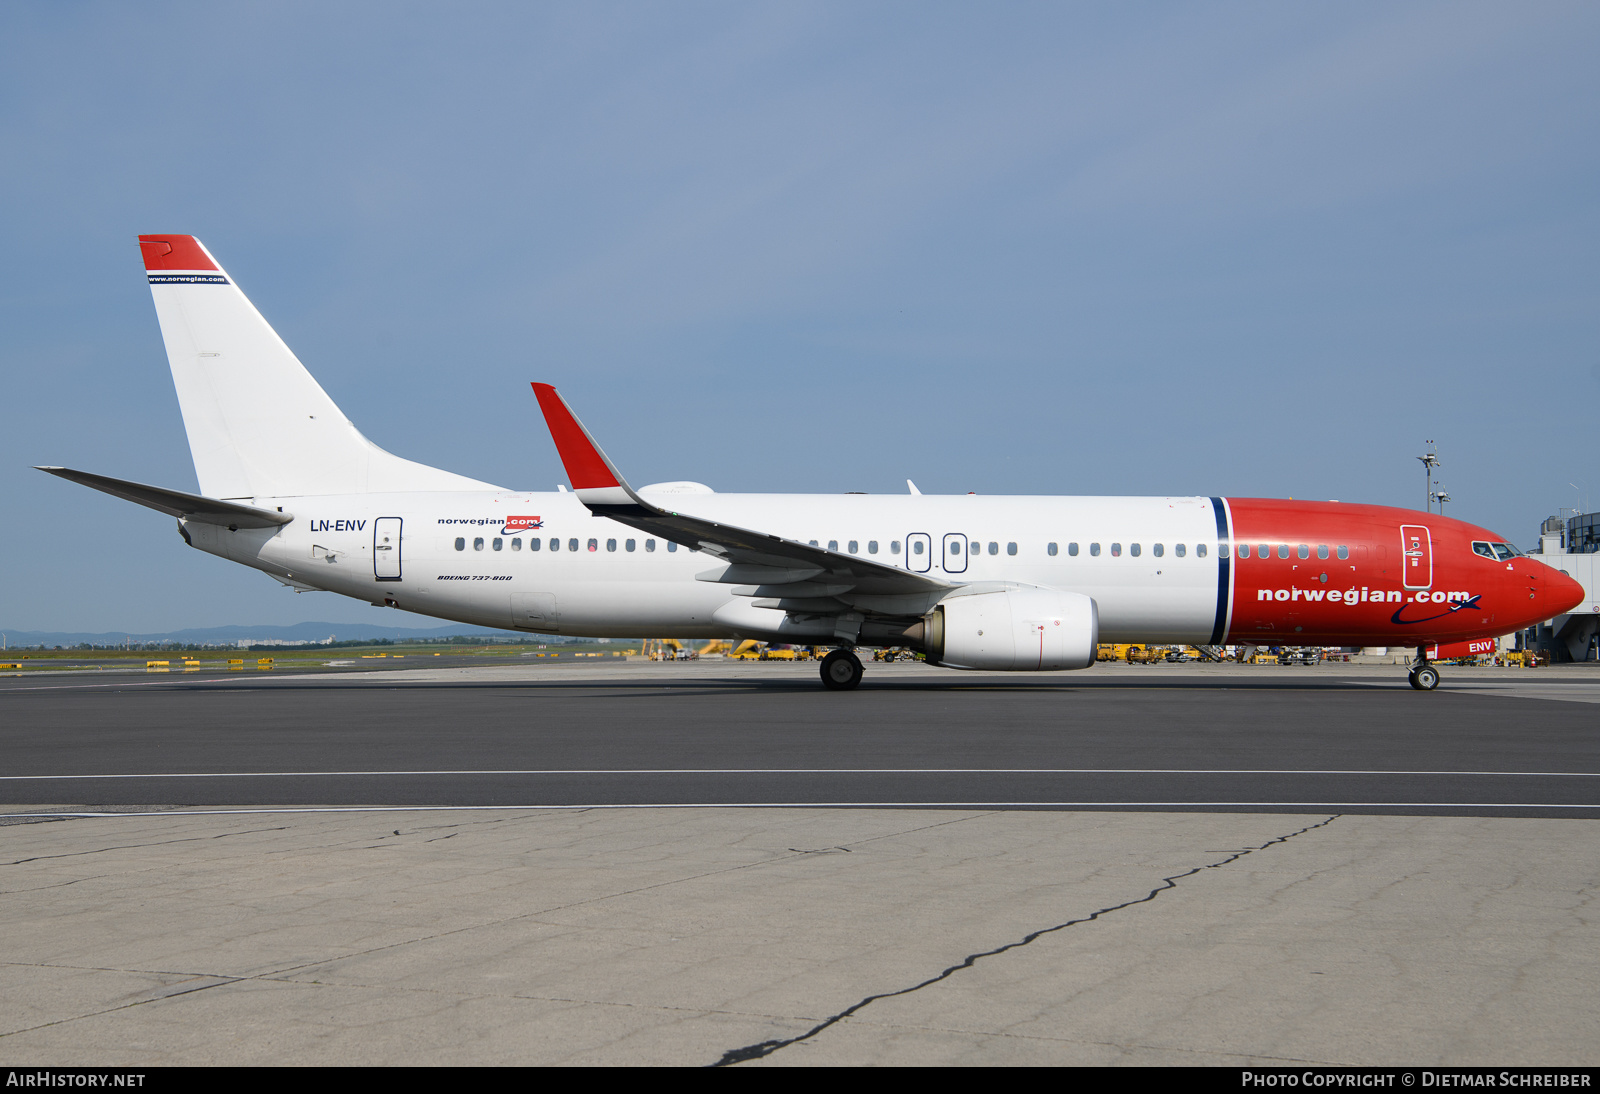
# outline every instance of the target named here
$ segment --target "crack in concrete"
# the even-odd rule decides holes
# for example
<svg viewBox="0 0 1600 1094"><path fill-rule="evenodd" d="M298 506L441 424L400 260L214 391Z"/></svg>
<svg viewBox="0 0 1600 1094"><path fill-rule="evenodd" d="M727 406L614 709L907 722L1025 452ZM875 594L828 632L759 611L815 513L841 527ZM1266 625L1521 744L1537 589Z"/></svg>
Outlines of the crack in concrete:
<svg viewBox="0 0 1600 1094"><path fill-rule="evenodd" d="M449 937L485 928L532 920L575 908L723 875L770 866L787 861L797 861L774 851L767 857L749 862L720 867L681 877L669 878L632 888L610 892L435 932L416 936L284 967L251 978L283 977L311 968ZM884 833L857 841L858 846L884 839L895 838L991 815L992 812L968 814Z"/></svg>
<svg viewBox="0 0 1600 1094"><path fill-rule="evenodd" d="M193 836L127 845L115 845L88 850L46 855L38 855L0 863L0 866L14 866L54 860L75 858L118 851L133 850L174 845L191 842L201 842L231 838L236 836L288 830L288 825L279 827L226 832L203 836Z"/></svg>
<svg viewBox="0 0 1600 1094"><path fill-rule="evenodd" d="M168 998L176 998L226 984L265 982L323 986L320 981L299 979L295 974L339 961L430 941L487 927L534 919L543 915L714 876L798 860L774 852L769 857L619 891L602 894L549 907L425 935L251 974L239 975L158 970L97 969L93 971L115 971L205 979L211 982L163 995L157 994L78 1014L67 1015L33 1026L0 1031L1 1038L113 1013ZM891 839L992 815L993 810L980 813L968 814L887 832L857 841L857 846L885 839ZM126 846L138 848L221 838L240 833L222 833L212 836L183 838ZM119 848L98 848L91 851L31 858L0 866L99 853ZM86 967L43 962L5 962L23 967L81 969ZM537 814L532 818L511 818L509 823L521 823L548 814ZM513 993L497 997L540 999L535 995L523 996ZM741 1012L681 1008L706 1013L737 1013ZM574 1002L605 1003L601 1000L574 1000ZM508 822L503 819L491 823L491 827ZM282 831L284 827L251 831ZM808 852L798 852L803 858Z"/></svg>
<svg viewBox="0 0 1600 1094"><path fill-rule="evenodd" d="M1261 851L1332 823L1341 816L1336 814L1320 822L1272 839L1261 845L1236 850L1217 862L1207 863L1167 877L1146 895L1099 909L1087 915L1035 931L1017 940L992 949L971 954L960 962L921 982L906 988L872 994L827 1018L803 1034L792 1038L768 1040L726 1051L720 1059L707 1066L724 1067L766 1057L783 1048L807 1040L880 1000L907 995L945 980L963 970L973 967L978 960L1029 945L1040 937L1077 925L1093 921L1111 913L1155 900L1162 893L1176 888L1178 882L1206 870L1224 867L1250 854Z"/></svg>

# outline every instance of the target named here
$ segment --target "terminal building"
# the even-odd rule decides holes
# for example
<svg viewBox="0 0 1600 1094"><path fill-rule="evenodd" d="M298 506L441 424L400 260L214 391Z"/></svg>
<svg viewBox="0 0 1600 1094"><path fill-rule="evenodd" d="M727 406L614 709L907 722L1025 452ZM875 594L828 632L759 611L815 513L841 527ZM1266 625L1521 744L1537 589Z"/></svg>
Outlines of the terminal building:
<svg viewBox="0 0 1600 1094"><path fill-rule="evenodd" d="M1597 638L1600 634L1600 588L1596 579L1596 565L1600 558L1600 513L1579 514L1567 520L1552 516L1542 524L1539 548L1530 555L1577 580L1586 592L1585 600L1568 613L1526 630L1518 636L1518 647L1547 653L1556 661L1600 661Z"/></svg>

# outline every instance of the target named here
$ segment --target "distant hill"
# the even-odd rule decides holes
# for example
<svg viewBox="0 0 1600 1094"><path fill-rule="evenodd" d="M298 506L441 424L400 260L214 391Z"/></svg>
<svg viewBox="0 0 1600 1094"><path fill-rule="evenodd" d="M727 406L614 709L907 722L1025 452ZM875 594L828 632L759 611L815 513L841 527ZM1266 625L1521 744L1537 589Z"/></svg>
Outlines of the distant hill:
<svg viewBox="0 0 1600 1094"><path fill-rule="evenodd" d="M362 623L306 622L292 625L230 626L186 629L160 633L107 632L103 633L12 631L2 628L7 646L13 648L29 646L72 646L84 643L100 646L114 646L130 640L135 643L157 643L170 642L201 645L235 645L240 642L325 641L331 638L336 641L409 641L454 637L497 637L527 639L534 637L525 633L495 630L456 624L430 628L389 627Z"/></svg>

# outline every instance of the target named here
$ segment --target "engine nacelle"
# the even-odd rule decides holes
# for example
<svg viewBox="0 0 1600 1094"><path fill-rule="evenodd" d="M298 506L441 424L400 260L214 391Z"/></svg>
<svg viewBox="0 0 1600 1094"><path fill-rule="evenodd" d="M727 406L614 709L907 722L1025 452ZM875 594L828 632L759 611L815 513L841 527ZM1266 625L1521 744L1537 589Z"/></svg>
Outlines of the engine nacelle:
<svg viewBox="0 0 1600 1094"><path fill-rule="evenodd" d="M1095 663L1098 640L1098 612L1095 600L1082 594L1041 588L1022 588L947 597L925 617L925 644L928 662L952 668L1012 671L1068 670L1088 668Z"/></svg>

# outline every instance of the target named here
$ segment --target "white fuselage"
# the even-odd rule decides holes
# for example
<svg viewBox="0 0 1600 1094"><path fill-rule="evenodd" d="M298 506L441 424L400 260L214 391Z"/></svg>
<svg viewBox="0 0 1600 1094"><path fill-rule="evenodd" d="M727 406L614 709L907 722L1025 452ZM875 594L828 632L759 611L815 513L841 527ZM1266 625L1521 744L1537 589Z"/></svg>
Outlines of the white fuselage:
<svg viewBox="0 0 1600 1094"><path fill-rule="evenodd" d="M190 522L186 532L195 547L271 573L285 581L465 624L554 634L603 637L718 637L748 634L749 600L730 586L696 578L722 566L718 559L593 515L572 494L462 491L254 498L252 504L295 514L282 528L237 530ZM665 508L851 554L955 583L1010 582L1079 592L1097 601L1102 640L1205 643L1213 634L1218 607L1217 522L1209 499L1202 497L1067 497L887 495L659 494L640 493Z"/></svg>

